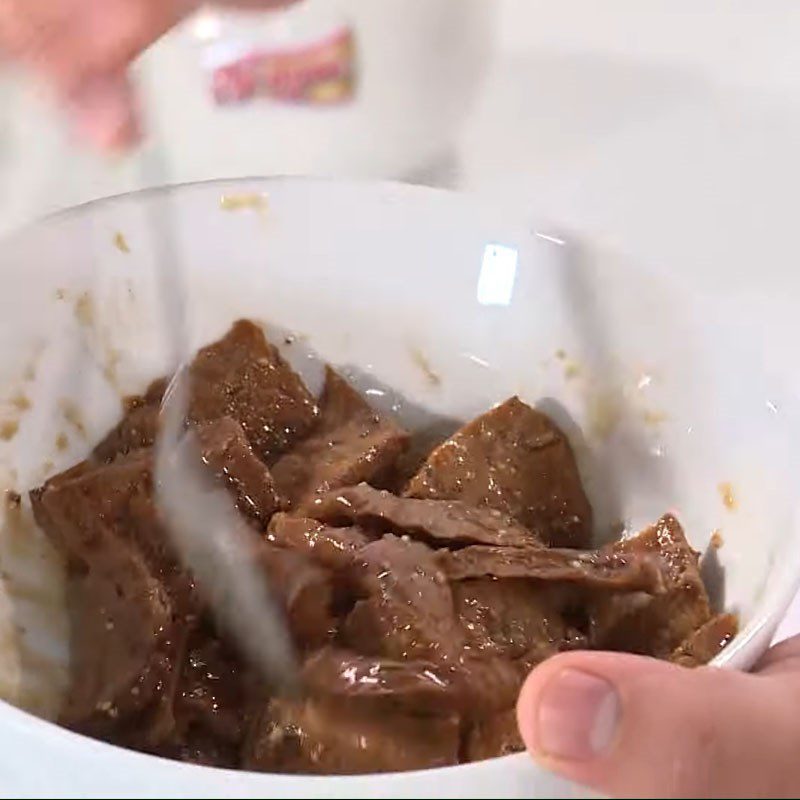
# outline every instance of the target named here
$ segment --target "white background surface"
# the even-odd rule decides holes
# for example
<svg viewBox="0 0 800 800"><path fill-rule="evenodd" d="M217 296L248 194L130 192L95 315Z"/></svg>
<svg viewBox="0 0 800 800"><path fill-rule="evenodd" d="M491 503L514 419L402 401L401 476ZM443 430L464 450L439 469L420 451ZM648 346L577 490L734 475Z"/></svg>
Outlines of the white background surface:
<svg viewBox="0 0 800 800"><path fill-rule="evenodd" d="M495 3L500 13L499 52L487 74L483 97L461 133L454 157L428 176L431 181L519 200L531 208L532 217L581 234L633 261L677 273L738 301L739 313L768 360L791 376L795 359L790 343L797 338L800 249L796 228L800 174L800 6L790 0L743 1L676 0L484 0ZM102 163L68 146L55 118L35 92L17 84L0 87L3 127L0 133L0 227L7 228L53 208L137 187L143 180L135 162ZM783 633L800 631L800 608L794 608Z"/></svg>

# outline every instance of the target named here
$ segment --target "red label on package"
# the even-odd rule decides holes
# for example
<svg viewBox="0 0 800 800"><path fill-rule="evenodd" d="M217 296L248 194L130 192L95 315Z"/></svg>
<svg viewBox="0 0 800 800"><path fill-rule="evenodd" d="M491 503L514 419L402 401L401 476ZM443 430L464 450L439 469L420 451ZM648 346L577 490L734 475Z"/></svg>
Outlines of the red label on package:
<svg viewBox="0 0 800 800"><path fill-rule="evenodd" d="M356 52L355 35L350 28L343 27L323 38L310 42L266 49L255 48L228 63L216 67L212 72L212 87L215 101L221 105L239 103L260 98L268 98L288 102L308 104L334 104L346 102L354 97L356 86Z"/></svg>

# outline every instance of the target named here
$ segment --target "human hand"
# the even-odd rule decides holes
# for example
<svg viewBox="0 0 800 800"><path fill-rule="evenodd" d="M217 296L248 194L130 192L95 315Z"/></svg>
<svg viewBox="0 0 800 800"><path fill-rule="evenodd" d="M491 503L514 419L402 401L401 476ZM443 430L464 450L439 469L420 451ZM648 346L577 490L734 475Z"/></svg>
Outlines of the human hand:
<svg viewBox="0 0 800 800"><path fill-rule="evenodd" d="M517 705L520 729L529 752L547 768L602 793L618 797L798 797L800 787L800 636L772 647L751 675L708 667L691 670L651 659L614 653L578 652L561 655L545 662L529 676Z"/></svg>
<svg viewBox="0 0 800 800"><path fill-rule="evenodd" d="M43 76L72 118L78 130L90 143L102 149L114 149L126 147L138 139L139 127L135 94L127 77L127 68L140 53L201 4L201 0L0 0L0 52ZM269 8L289 4L290 0L227 0L226 4L240 7Z"/></svg>

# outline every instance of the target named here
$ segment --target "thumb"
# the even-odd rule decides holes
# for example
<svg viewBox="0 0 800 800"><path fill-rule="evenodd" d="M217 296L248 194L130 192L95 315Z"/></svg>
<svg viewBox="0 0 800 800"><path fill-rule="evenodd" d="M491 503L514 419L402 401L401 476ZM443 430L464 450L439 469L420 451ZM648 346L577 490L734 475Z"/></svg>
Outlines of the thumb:
<svg viewBox="0 0 800 800"><path fill-rule="evenodd" d="M549 769L602 793L614 796L691 797L796 797L800 787L800 763L796 756L800 742L800 673L750 675L708 667L692 670L643 657L610 653L570 653L548 660L529 676L519 699L518 716L521 733L530 753Z"/></svg>

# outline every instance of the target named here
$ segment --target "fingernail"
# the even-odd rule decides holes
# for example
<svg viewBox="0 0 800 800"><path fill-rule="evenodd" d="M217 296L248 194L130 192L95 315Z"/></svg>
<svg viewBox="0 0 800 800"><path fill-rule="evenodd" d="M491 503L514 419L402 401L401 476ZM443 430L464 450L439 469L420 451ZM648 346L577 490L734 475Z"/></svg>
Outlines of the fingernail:
<svg viewBox="0 0 800 800"><path fill-rule="evenodd" d="M536 716L536 734L533 738L543 755L574 761L586 761L601 755L609 749L614 739L620 717L620 702L615 688L605 680L585 672L573 669L564 669L549 680L543 689Z"/></svg>

